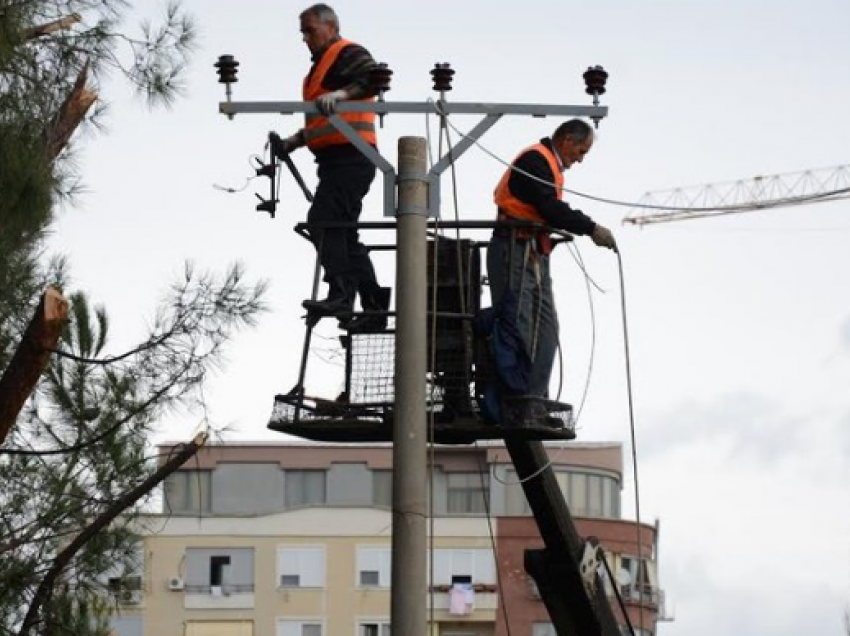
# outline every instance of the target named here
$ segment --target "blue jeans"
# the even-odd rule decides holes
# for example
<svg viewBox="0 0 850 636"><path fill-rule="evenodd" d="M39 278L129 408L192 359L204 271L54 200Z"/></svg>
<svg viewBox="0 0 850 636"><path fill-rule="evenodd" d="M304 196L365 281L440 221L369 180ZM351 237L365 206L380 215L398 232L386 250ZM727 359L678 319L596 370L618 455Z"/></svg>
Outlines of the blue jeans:
<svg viewBox="0 0 850 636"><path fill-rule="evenodd" d="M532 364L529 391L530 395L548 398L550 379L559 340L559 326L557 312L555 307L549 268L549 257L538 253L534 241L514 240L508 237L493 236L489 245L487 257L487 267L493 306L498 303L506 289L511 289L517 297L518 314L516 322Z"/></svg>

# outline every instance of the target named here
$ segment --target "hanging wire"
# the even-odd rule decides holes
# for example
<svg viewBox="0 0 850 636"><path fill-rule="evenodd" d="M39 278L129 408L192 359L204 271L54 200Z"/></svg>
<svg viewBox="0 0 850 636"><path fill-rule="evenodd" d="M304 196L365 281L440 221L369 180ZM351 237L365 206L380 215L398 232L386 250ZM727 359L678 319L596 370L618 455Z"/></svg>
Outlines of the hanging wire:
<svg viewBox="0 0 850 636"><path fill-rule="evenodd" d="M240 187L230 187L221 185L216 183L212 184L212 188L228 193L238 193L244 191L252 181L260 175L253 175L245 178L244 184ZM248 156L249 165L256 169L256 162L262 162L261 156L254 154Z"/></svg>
<svg viewBox="0 0 850 636"><path fill-rule="evenodd" d="M841 188L826 192L807 195L771 202L762 202L730 206L696 207L688 208L688 211L697 212L735 212L777 208L803 204L831 198L843 198L842 195L850 195L850 187L846 188ZM668 211L682 211L681 207L631 202L606 198L570 189L562 186L561 191L586 199L616 206L634 208ZM480 141L467 135L449 122L448 124L458 135L469 140L492 158L506 166L510 167L510 163L503 159L480 143ZM556 187L555 184L521 170L514 168L513 169L535 180ZM433 103L438 113L442 110L439 104Z"/></svg>
<svg viewBox="0 0 850 636"><path fill-rule="evenodd" d="M632 377L625 290L625 283L623 269L622 251L618 249L617 253L621 299L621 310L623 330L628 409L632 457L633 476L635 487L636 528L638 550L638 576L641 572L640 568L645 566L643 555L643 550L641 526L640 499L640 490L639 485L635 419L634 415ZM642 634L644 630L643 620L644 592L644 587L639 579L638 586L640 611L639 612L639 629Z"/></svg>
<svg viewBox="0 0 850 636"><path fill-rule="evenodd" d="M583 260L577 246L570 244L568 248L584 274L590 316L591 336L590 353L589 351L586 378L578 407L573 418L574 427L577 429L586 401L589 389L594 366L596 347L596 323L595 306L592 293L591 282L599 291L603 291L592 280L589 275L587 275ZM561 380L557 396L559 402L565 378L562 371ZM561 352L560 339L559 341L559 357Z"/></svg>
<svg viewBox="0 0 850 636"><path fill-rule="evenodd" d="M436 450L433 441L435 437L435 419L434 406L436 399L436 385L433 379L433 372L436 363L437 311L437 285L432 283L431 298L430 342L432 343L430 352L429 367L432 371L432 380L430 386L430 400L431 408L428 413L428 428L431 441L428 447L429 460L429 482L428 505L429 530L428 553L428 562L430 586L428 591L429 599L429 618L431 626L435 624L435 579L434 552L435 530L434 497L436 457ZM439 214L435 219L435 237L433 243L432 267L433 275L435 280L438 263ZM432 142L429 116L426 112L426 133L429 171L433 166ZM438 139L438 157L440 152Z"/></svg>
<svg viewBox="0 0 850 636"><path fill-rule="evenodd" d="M496 583L499 596L499 603L506 628L507 636L512 636L509 617L508 604L508 600L503 589L501 570L498 559L496 559L497 549L495 535L493 530L492 513L489 498L489 483L485 482L484 478L485 470L487 467L486 463L482 464L481 460L479 455L478 460L479 475L482 486L482 496L484 505L491 548L494 557L496 574ZM481 450L477 440L473 443L476 449ZM496 471L492 471L494 475Z"/></svg>

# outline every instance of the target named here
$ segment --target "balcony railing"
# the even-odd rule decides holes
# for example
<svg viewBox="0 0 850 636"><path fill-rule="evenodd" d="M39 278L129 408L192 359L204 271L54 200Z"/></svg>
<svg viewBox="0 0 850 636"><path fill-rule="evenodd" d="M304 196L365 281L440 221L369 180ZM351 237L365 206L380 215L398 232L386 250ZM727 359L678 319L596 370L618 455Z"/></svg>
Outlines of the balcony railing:
<svg viewBox="0 0 850 636"><path fill-rule="evenodd" d="M628 602L641 603L648 606L658 607L661 599L661 590L655 587L649 585L639 586L627 585L625 586L620 586L620 593L624 601Z"/></svg>
<svg viewBox="0 0 850 636"><path fill-rule="evenodd" d="M216 586L207 584L203 585L193 584L185 584L185 590L187 594L207 594L211 595L220 593L222 595L254 593L255 587L253 583L247 584L235 584L230 583Z"/></svg>

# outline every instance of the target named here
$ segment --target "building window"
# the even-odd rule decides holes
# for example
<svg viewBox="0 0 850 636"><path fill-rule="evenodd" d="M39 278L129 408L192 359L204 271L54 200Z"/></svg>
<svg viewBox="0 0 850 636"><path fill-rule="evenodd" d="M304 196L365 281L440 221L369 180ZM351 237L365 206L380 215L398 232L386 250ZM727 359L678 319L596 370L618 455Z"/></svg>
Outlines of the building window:
<svg viewBox="0 0 850 636"><path fill-rule="evenodd" d="M372 470L372 501L374 505L389 508L392 506L392 470Z"/></svg>
<svg viewBox="0 0 850 636"><path fill-rule="evenodd" d="M358 577L356 585L360 587L376 587L389 588L391 573L391 551L389 547L360 546L357 550L357 565Z"/></svg>
<svg viewBox="0 0 850 636"><path fill-rule="evenodd" d="M185 628L179 632L184 636L253 636L254 632L254 622L251 620L212 620L208 619L192 620L185 621ZM116 634L125 635L124 631L117 631ZM137 632L141 636L142 632Z"/></svg>
<svg viewBox="0 0 850 636"><path fill-rule="evenodd" d="M434 554L434 585L451 585L456 583L479 584L496 584L495 560L491 549L435 549Z"/></svg>
<svg viewBox="0 0 850 636"><path fill-rule="evenodd" d="M655 564L645 559L632 556L622 555L620 559L620 568L617 573L620 584L620 592L624 600L638 602L642 600L644 605L657 605L659 601L658 590L655 573Z"/></svg>
<svg viewBox="0 0 850 636"><path fill-rule="evenodd" d="M225 555L223 556L212 556L210 560L210 586L223 586L225 579L225 573L226 569L229 569L231 562L230 556Z"/></svg>
<svg viewBox="0 0 850 636"><path fill-rule="evenodd" d="M322 504L326 503L326 472L322 470L285 470L285 507L292 507Z"/></svg>
<svg viewBox="0 0 850 636"><path fill-rule="evenodd" d="M594 473L570 471L556 471L556 478L572 514L578 516L604 518L619 518L619 489L617 481L610 476Z"/></svg>
<svg viewBox="0 0 850 636"><path fill-rule="evenodd" d="M276 636L322 636L323 632L323 627L320 620L315 620L307 621L301 620L297 621L293 620L284 620L280 619L277 621Z"/></svg>
<svg viewBox="0 0 850 636"><path fill-rule="evenodd" d="M489 475L473 472L465 473L447 473L447 513L485 513L488 507L487 496L489 489Z"/></svg>
<svg viewBox="0 0 850 636"><path fill-rule="evenodd" d="M620 519L620 486L616 478L605 474L560 469L555 471L555 478L573 515L577 516ZM515 471L509 469L506 473L507 484L505 498L506 513L510 515L530 515L530 509Z"/></svg>
<svg viewBox="0 0 850 636"><path fill-rule="evenodd" d="M621 518L621 511L620 486L619 482L612 478L606 478L603 483L603 512L613 518Z"/></svg>
<svg viewBox="0 0 850 636"><path fill-rule="evenodd" d="M544 622L534 622L532 626L532 636L557 636L557 632L556 632L552 623Z"/></svg>
<svg viewBox="0 0 850 636"><path fill-rule="evenodd" d="M186 548L186 564L185 587L187 593L206 594L218 594L249 593L254 591L254 548Z"/></svg>
<svg viewBox="0 0 850 636"><path fill-rule="evenodd" d="M568 473L569 491L567 495L567 500L571 508L575 510L575 514L582 516L588 516L588 512L589 508L588 503L588 489L589 475L582 473Z"/></svg>
<svg viewBox="0 0 850 636"><path fill-rule="evenodd" d="M166 512L181 514L193 513L197 514L210 512L212 508L211 483L211 470L181 470L173 473L166 479L164 489L164 504Z"/></svg>
<svg viewBox="0 0 850 636"><path fill-rule="evenodd" d="M358 636L390 636L390 625L388 621L383 621L377 622L360 622L358 625Z"/></svg>
<svg viewBox="0 0 850 636"><path fill-rule="evenodd" d="M325 584L325 548L321 546L313 546L309 547L278 547L278 586L282 588L323 588Z"/></svg>

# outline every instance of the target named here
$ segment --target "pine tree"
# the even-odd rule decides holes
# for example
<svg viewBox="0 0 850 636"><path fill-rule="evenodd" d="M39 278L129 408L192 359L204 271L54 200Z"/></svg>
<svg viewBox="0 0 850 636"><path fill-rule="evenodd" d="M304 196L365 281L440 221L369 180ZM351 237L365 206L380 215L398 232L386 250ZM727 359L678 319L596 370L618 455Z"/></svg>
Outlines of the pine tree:
<svg viewBox="0 0 850 636"><path fill-rule="evenodd" d="M136 538L132 531L133 515L144 502L135 496L148 490L156 459L148 456L148 434L167 411L199 400L206 375L218 362L222 348L237 329L250 324L262 305L263 286L247 284L238 266L219 277L194 272L189 266L153 319L150 335L134 350L110 357L108 311L92 305L83 292L69 295L71 318L41 380L0 450L0 634L103 636L114 597L107 578L137 570ZM137 37L121 27L132 6L124 0L0 0L0 374L5 370L46 284L65 285L67 263L46 253L43 240L52 223L56 199L72 191L79 177L68 144L79 139L80 124L98 121L100 80L111 72L123 76L152 104L174 100L195 31L178 5L168 7L159 27L143 25Z"/></svg>
<svg viewBox="0 0 850 636"><path fill-rule="evenodd" d="M67 144L82 123L99 119L97 104L100 79L111 73L124 77L152 105L172 102L181 91L180 77L194 43L195 31L191 20L176 3L168 7L159 25L143 24L137 36L119 27L131 10L131 3L124 0L0 0L0 368L4 368L22 326L21 319L51 272L43 263L43 235L52 222L55 198L73 192L77 178Z"/></svg>
<svg viewBox="0 0 850 636"><path fill-rule="evenodd" d="M61 339L61 349L53 358L43 381L0 453L0 519L0 623L10 634L19 629L46 574L57 566L57 555L79 532L150 476L153 466L147 455L147 439L154 424L171 409L198 397L198 390L234 330L249 323L262 307L263 285L246 286L240 268L232 268L223 278L197 274L190 267L157 313L149 338L129 353L106 357L110 322L103 307L92 308L84 293L70 295L72 318ZM62 568L38 615L36 630L21 633L71 633L82 636L87 632L67 631L69 621L79 624L77 612L102 618L112 591L106 577L138 572L136 539L131 530L136 507L85 544Z"/></svg>

